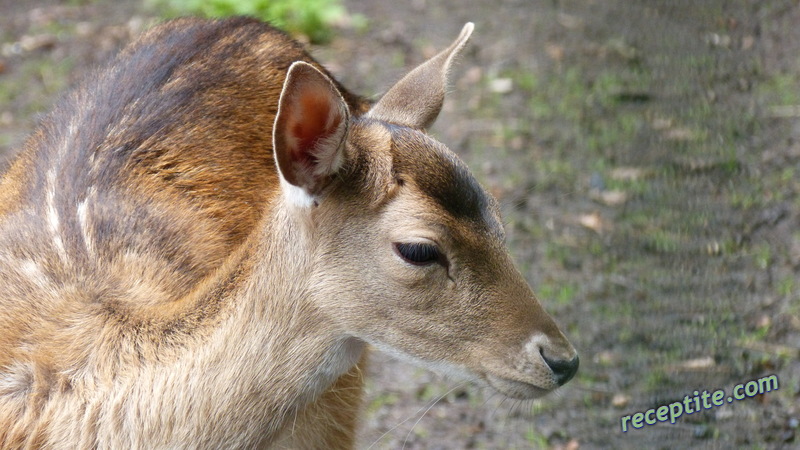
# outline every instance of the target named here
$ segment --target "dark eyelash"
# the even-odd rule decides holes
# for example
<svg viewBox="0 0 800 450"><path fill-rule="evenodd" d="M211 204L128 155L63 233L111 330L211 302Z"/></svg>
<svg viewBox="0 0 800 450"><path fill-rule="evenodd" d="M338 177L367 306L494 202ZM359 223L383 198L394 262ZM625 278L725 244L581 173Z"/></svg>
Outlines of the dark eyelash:
<svg viewBox="0 0 800 450"><path fill-rule="evenodd" d="M397 252L403 259L411 264L420 266L433 264L441 261L441 255L438 249L435 245L424 243L395 243L394 245Z"/></svg>

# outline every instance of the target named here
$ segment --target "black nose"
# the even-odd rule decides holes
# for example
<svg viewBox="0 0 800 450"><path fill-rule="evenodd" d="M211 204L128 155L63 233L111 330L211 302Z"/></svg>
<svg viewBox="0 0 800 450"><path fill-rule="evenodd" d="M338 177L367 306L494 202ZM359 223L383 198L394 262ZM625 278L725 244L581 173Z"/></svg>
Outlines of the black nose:
<svg viewBox="0 0 800 450"><path fill-rule="evenodd" d="M542 357L546 363L551 369L559 386L562 386L570 380L577 372L579 365L579 358L577 355L570 360L555 360L547 358L542 352Z"/></svg>

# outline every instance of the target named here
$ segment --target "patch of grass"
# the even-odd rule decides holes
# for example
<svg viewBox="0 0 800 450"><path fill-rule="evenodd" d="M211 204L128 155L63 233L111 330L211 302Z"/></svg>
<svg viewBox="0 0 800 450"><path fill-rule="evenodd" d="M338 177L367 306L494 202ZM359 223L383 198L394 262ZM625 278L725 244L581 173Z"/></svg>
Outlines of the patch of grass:
<svg viewBox="0 0 800 450"><path fill-rule="evenodd" d="M747 183L749 184L734 183L732 179L727 186L727 191L729 204L735 208L743 210L747 210L759 205L764 204L763 195L764 186L760 183L755 185Z"/></svg>
<svg viewBox="0 0 800 450"><path fill-rule="evenodd" d="M772 248L768 245L764 244L756 247L753 253L753 257L755 264L759 269L763 270L767 269L770 265L772 260Z"/></svg>
<svg viewBox="0 0 800 450"><path fill-rule="evenodd" d="M532 448L543 449L549 448L547 437L539 433L532 427L527 430L525 434L525 439L531 444Z"/></svg>
<svg viewBox="0 0 800 450"><path fill-rule="evenodd" d="M536 184L531 187L537 191L557 190L566 193L574 192L581 172L567 159L559 157L546 157L532 162L508 167L504 172L503 186L508 189L534 179ZM497 153L497 158L505 158L507 151L501 147Z"/></svg>
<svg viewBox="0 0 800 450"><path fill-rule="evenodd" d="M26 76L38 80L44 88L46 95L51 96L59 94L67 88L69 84L69 76L74 66L74 60L67 58L59 61L40 60L25 67Z"/></svg>
<svg viewBox="0 0 800 450"><path fill-rule="evenodd" d="M786 167L781 171L779 176L781 184L789 183L793 182L796 178L796 172L794 167Z"/></svg>
<svg viewBox="0 0 800 450"><path fill-rule="evenodd" d="M592 164L592 170L603 175L604 188L607 190L616 190L623 191L629 195L638 195L646 192L651 189L649 180L650 176L643 173L637 176L624 177L620 176L614 176L613 172L616 167L605 158L596 158Z"/></svg>
<svg viewBox="0 0 800 450"><path fill-rule="evenodd" d="M346 10L340 0L144 0L149 6L161 9L165 15L170 16L193 14L208 17L223 17L239 15L252 16L269 22L293 34L299 34L307 36L311 42L322 43L330 40L332 33L332 24L346 16ZM363 18L357 16L357 20L363 22Z"/></svg>
<svg viewBox="0 0 800 450"><path fill-rule="evenodd" d="M602 241L597 238L593 238L588 244L587 249L588 253L594 257L598 257L610 254L606 250L606 249ZM606 260L605 263L608 270L613 270L613 261Z"/></svg>
<svg viewBox="0 0 800 450"><path fill-rule="evenodd" d="M416 394L419 401L426 403L440 398L448 391L444 391L445 386L437 383L429 383L424 385L418 390Z"/></svg>
<svg viewBox="0 0 800 450"><path fill-rule="evenodd" d="M544 414L558 407L558 402L554 402L549 397L544 399L540 399L532 402L530 408L530 414L533 416Z"/></svg>
<svg viewBox="0 0 800 450"><path fill-rule="evenodd" d="M630 136L641 124L642 119L639 113L619 109L620 105L637 102L645 98L650 78L642 71L631 71L624 74L610 71L602 72L593 77L586 75L579 66L571 66L558 73L553 73L543 79L530 72L518 72L509 75L522 90L530 96L529 107L533 118L542 121L561 121L571 123L576 126L585 125L576 130L584 139L589 148L598 146L597 141L608 143L620 142L621 137ZM592 136L597 132L605 132L610 134L603 136ZM590 115L593 120L586 122Z"/></svg>
<svg viewBox="0 0 800 450"><path fill-rule="evenodd" d="M430 431L422 424L417 423L411 431L416 437L423 440L428 439L430 435Z"/></svg>
<svg viewBox="0 0 800 450"><path fill-rule="evenodd" d="M643 125L643 120L640 113L633 111L619 111L608 117L599 118L586 125L586 132L583 138L583 145L594 154L602 154L606 151L622 145L628 145L638 129Z"/></svg>
<svg viewBox="0 0 800 450"><path fill-rule="evenodd" d="M630 302L612 302L606 301L592 303L592 315L603 320L609 320L624 321L635 317L634 305ZM616 330L615 340L619 342L630 342L634 337L633 333L630 327L623 327Z"/></svg>
<svg viewBox="0 0 800 450"><path fill-rule="evenodd" d="M555 303L561 305L567 304L573 301L578 291L578 287L576 284L564 283L544 283L537 288L539 298L548 303Z"/></svg>
<svg viewBox="0 0 800 450"><path fill-rule="evenodd" d="M779 281L777 287L777 294L783 297L788 297L792 295L796 290L796 282L794 276L789 276Z"/></svg>
<svg viewBox="0 0 800 450"><path fill-rule="evenodd" d="M643 237L643 245L645 249L655 253L665 254L679 252L682 247L682 240L676 234L663 229L654 229Z"/></svg>
<svg viewBox="0 0 800 450"><path fill-rule="evenodd" d="M28 51L22 50L18 62L13 65L13 69L3 73L2 80L0 84L0 104L6 105L15 101L20 97L25 98L34 97L36 101L31 105L26 104L28 113L36 112L53 101L49 97L60 93L69 86L69 77L74 67L74 61L68 56L55 57L50 53L39 50ZM43 35L60 36L68 36L74 32L74 26L53 21L33 27L29 30L29 34L33 36ZM38 97L48 97L40 103ZM12 48L20 44L12 44Z"/></svg>
<svg viewBox="0 0 800 450"><path fill-rule="evenodd" d="M377 395L372 402L368 405L366 409L369 414L373 414L387 406L390 406L395 404L399 401L400 397L397 393L387 392L382 392Z"/></svg>
<svg viewBox="0 0 800 450"><path fill-rule="evenodd" d="M548 241L545 245L545 254L548 260L558 262L562 266L564 266L569 257L572 252L571 248L553 241Z"/></svg>
<svg viewBox="0 0 800 450"><path fill-rule="evenodd" d="M777 74L760 84L757 89L758 93L766 98L769 103L773 106L791 106L800 104L800 80L798 80L797 75L792 73Z"/></svg>
<svg viewBox="0 0 800 450"><path fill-rule="evenodd" d="M674 380L665 372L659 368L653 367L645 376L645 385L648 390L655 390L663 388L663 387L674 383Z"/></svg>

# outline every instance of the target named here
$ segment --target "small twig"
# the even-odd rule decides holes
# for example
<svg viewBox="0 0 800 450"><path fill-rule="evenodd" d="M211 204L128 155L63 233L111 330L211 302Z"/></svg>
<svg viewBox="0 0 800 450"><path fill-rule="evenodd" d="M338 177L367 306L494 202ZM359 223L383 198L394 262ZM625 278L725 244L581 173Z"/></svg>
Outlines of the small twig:
<svg viewBox="0 0 800 450"><path fill-rule="evenodd" d="M785 345L768 343L755 341L756 342L738 342L736 346L749 350L757 351L779 355L785 355L794 358L800 358L800 348L793 347Z"/></svg>
<svg viewBox="0 0 800 450"><path fill-rule="evenodd" d="M768 108L768 116L772 118L795 118L800 117L800 105L787 105L783 106L772 106Z"/></svg>

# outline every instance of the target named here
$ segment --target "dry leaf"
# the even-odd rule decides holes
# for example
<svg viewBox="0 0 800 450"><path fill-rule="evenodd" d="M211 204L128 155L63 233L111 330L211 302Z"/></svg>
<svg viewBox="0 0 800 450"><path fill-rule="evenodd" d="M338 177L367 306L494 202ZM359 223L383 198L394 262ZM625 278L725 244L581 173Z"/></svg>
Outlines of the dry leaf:
<svg viewBox="0 0 800 450"><path fill-rule="evenodd" d="M630 396L620 393L616 393L612 398L611 403L613 407L619 408L623 408L629 404L630 400Z"/></svg>
<svg viewBox="0 0 800 450"><path fill-rule="evenodd" d="M620 181L635 181L640 179L644 177L645 173L645 169L634 167L619 167L611 170L610 174L609 174L612 179Z"/></svg>
<svg viewBox="0 0 800 450"><path fill-rule="evenodd" d="M705 357L701 358L698 358L685 361L677 367L688 370L694 370L707 369L715 366L716 364L712 357Z"/></svg>
<svg viewBox="0 0 800 450"><path fill-rule="evenodd" d="M581 225L594 231L600 233L604 227L602 219L598 213L596 212L580 216L579 221Z"/></svg>
<svg viewBox="0 0 800 450"><path fill-rule="evenodd" d="M617 206L622 204L626 202L628 197L624 191L618 190L611 190L607 191L603 191L600 195L600 200L605 204L609 206Z"/></svg>

